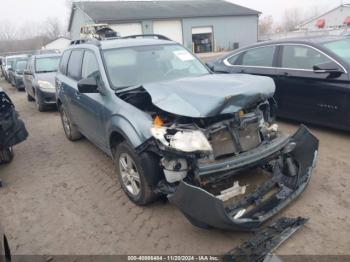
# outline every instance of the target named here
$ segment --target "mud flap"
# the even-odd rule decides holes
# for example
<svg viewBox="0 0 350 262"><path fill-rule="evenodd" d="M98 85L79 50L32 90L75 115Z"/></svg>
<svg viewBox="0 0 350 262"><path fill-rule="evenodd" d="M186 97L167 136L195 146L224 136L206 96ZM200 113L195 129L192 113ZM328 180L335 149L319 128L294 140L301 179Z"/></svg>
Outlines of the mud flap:
<svg viewBox="0 0 350 262"><path fill-rule="evenodd" d="M289 153L298 163L299 167L299 174L295 177L285 176L282 172L278 172L268 181L251 194L244 197L232 206L226 207L222 201L210 193L198 187L189 184L183 181L180 182L174 193L168 195L169 201L179 208L192 224L204 228L212 227L227 230L236 230L247 231L254 230L286 206L304 191L310 179L311 173L316 161L318 149L318 142L317 138L313 136L305 126L301 126L294 136L290 137L290 142L294 142L296 145L295 149ZM267 201L261 201L263 195L275 186L279 184L280 190ZM247 206L255 203L256 207L251 211L238 218L234 218L236 214Z"/></svg>
<svg viewBox="0 0 350 262"><path fill-rule="evenodd" d="M276 222L272 224L257 232L254 237L245 242L240 246L235 248L224 255L223 262L236 262L241 261L248 262L252 261L256 262L271 261L269 256L283 243L305 224L309 220L301 217L295 218L289 218L283 217Z"/></svg>

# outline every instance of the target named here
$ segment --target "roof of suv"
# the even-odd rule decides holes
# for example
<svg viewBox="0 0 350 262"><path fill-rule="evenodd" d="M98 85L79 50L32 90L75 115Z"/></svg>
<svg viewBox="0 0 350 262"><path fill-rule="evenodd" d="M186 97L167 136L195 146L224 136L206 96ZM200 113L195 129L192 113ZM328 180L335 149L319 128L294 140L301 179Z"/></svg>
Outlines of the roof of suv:
<svg viewBox="0 0 350 262"><path fill-rule="evenodd" d="M100 41L96 40L92 40L89 44L89 42L79 45L72 45L71 48L77 47L78 48L79 46L92 44L95 42L100 44L101 49L105 50L109 49L120 48L130 47L141 46L160 45L171 44L175 44L177 43L169 40L163 40L152 38L120 38L118 39L102 40Z"/></svg>
<svg viewBox="0 0 350 262"><path fill-rule="evenodd" d="M42 54L34 55L35 58L39 58L54 57L59 57L62 55L58 53L51 53L49 54Z"/></svg>

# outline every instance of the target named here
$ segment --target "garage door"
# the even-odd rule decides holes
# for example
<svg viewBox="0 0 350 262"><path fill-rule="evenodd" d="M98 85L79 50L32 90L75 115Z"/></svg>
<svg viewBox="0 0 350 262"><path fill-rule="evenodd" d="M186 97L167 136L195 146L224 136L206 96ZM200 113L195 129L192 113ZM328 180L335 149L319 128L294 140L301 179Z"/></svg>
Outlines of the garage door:
<svg viewBox="0 0 350 262"><path fill-rule="evenodd" d="M137 35L142 34L142 27L140 23L126 23L124 24L119 24L111 25L112 29L113 29L118 32L119 32L122 37L132 35Z"/></svg>
<svg viewBox="0 0 350 262"><path fill-rule="evenodd" d="M171 39L172 40L182 44L183 42L182 28L182 24L181 21L177 20L171 20L169 21L154 21L153 24L153 30L154 34L160 34L165 36Z"/></svg>

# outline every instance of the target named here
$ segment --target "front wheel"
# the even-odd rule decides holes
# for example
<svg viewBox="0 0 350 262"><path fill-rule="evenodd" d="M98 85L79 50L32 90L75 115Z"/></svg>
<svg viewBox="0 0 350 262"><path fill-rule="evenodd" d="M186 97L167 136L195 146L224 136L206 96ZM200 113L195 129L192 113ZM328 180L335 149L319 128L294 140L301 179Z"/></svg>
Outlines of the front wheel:
<svg viewBox="0 0 350 262"><path fill-rule="evenodd" d="M81 134L73 124L70 119L66 111L63 106L60 106L59 109L61 117L61 119L64 131L66 136L69 140L74 141L78 140L82 138L82 136Z"/></svg>
<svg viewBox="0 0 350 262"><path fill-rule="evenodd" d="M35 100L36 99L32 99L34 98L27 93L27 101L31 102Z"/></svg>
<svg viewBox="0 0 350 262"><path fill-rule="evenodd" d="M12 161L13 157L13 152L12 147L7 147L9 148L0 149L0 163L8 163Z"/></svg>
<svg viewBox="0 0 350 262"><path fill-rule="evenodd" d="M36 92L35 95L35 103L37 108L39 112L44 112L46 109L45 105L43 103L39 97L38 96Z"/></svg>
<svg viewBox="0 0 350 262"><path fill-rule="evenodd" d="M117 176L123 190L131 201L136 204L142 206L149 204L156 199L156 194L152 191L148 182L146 178L146 174L153 175L159 173L158 168L151 155L148 153L143 153L142 157L138 155L130 145L126 142L122 142L122 143L118 145L115 151L114 159L117 171Z"/></svg>

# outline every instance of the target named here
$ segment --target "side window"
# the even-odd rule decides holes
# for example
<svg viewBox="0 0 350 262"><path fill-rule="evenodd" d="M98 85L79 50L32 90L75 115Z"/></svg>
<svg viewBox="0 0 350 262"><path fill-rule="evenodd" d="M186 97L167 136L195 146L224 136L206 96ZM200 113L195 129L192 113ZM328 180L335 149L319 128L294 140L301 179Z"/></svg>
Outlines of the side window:
<svg viewBox="0 0 350 262"><path fill-rule="evenodd" d="M240 57L240 54L236 54L238 55L235 55L231 57L227 60L231 65L236 65L239 57Z"/></svg>
<svg viewBox="0 0 350 262"><path fill-rule="evenodd" d="M283 47L282 63L282 67L285 68L298 69L313 70L313 66L329 62L331 62L331 60L321 53L314 49L309 47L303 46L291 45L287 45Z"/></svg>
<svg viewBox="0 0 350 262"><path fill-rule="evenodd" d="M87 78L93 74L96 74L96 72L99 72L99 68L97 60L94 53L90 51L85 51L83 60L82 69L82 79Z"/></svg>
<svg viewBox="0 0 350 262"><path fill-rule="evenodd" d="M242 65L251 66L258 66L273 67L273 63L274 55L276 48L275 46L268 46L264 47L261 47L246 51L242 56Z"/></svg>
<svg viewBox="0 0 350 262"><path fill-rule="evenodd" d="M83 54L83 50L72 50L71 53L68 64L67 72L67 76L78 81L79 80L81 79L81 70Z"/></svg>
<svg viewBox="0 0 350 262"><path fill-rule="evenodd" d="M65 76L66 74L67 66L70 54L71 51L69 50L67 51L65 51L62 56L60 62L59 69L60 73L64 74Z"/></svg>

